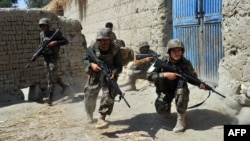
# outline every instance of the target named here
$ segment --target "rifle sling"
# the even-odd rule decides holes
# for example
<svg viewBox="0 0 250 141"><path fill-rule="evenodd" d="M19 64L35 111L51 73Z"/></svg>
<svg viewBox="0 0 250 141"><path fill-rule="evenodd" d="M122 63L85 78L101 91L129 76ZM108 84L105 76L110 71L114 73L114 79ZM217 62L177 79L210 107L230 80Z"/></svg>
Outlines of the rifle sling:
<svg viewBox="0 0 250 141"><path fill-rule="evenodd" d="M201 105L210 97L211 93L209 90L209 93L207 97L201 102L192 106L188 107L188 109L191 109L197 107Z"/></svg>
<svg viewBox="0 0 250 141"><path fill-rule="evenodd" d="M110 83L110 81L108 85L110 86L108 86L109 94L111 98L115 98L112 96L112 88Z"/></svg>

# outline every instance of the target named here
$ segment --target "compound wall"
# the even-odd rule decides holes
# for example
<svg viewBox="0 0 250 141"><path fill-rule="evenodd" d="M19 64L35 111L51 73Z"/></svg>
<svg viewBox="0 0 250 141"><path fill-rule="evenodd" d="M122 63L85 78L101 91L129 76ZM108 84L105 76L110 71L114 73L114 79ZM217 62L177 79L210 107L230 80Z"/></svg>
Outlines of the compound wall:
<svg viewBox="0 0 250 141"><path fill-rule="evenodd" d="M83 28L82 32L86 35L86 39L88 43L95 40L98 29L105 27L105 22L112 22L114 26L113 30L116 34L118 39L124 40L127 46L132 47L136 46L140 41L148 41L151 46L155 49L166 46L166 42L172 37L172 28L171 9L171 5L172 1L160 0L121 0L75 0L67 3L64 10L64 16L69 17L80 20L82 24Z"/></svg>
<svg viewBox="0 0 250 141"><path fill-rule="evenodd" d="M17 9L0 9L0 78L0 94L7 94L5 93L15 94L18 90L37 84L46 85L46 70L45 70L43 57L41 56L34 62L30 66L29 68L24 68L27 63L32 56L38 48L38 41L40 29L38 25L39 19L43 17L47 17L51 19L53 29L54 28L60 28L63 34L68 40L69 44L65 46L61 46L60 55L59 69L58 73L66 83L73 85L79 84L80 85L84 85L85 78L85 74L83 68L82 58L85 53L85 50L82 45L83 40L81 32L82 27L78 20L74 20L68 19L64 17L59 17L50 11L38 9L29 9L25 10Z"/></svg>

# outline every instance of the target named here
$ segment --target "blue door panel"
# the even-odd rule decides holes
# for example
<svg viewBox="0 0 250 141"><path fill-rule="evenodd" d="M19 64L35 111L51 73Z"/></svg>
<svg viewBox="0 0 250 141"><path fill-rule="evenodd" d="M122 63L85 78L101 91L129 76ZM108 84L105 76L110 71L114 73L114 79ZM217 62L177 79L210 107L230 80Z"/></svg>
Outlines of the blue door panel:
<svg viewBox="0 0 250 141"><path fill-rule="evenodd" d="M198 6L196 2L198 0L174 0L173 3L173 25L176 26L186 25L189 24L189 25L198 24L198 20L196 19L195 19L197 11L195 10L199 9L196 7Z"/></svg>
<svg viewBox="0 0 250 141"><path fill-rule="evenodd" d="M218 76L218 71L219 63L220 59L224 56L224 52L222 46L221 24L222 23L215 23L213 24L204 24L204 47L205 55L204 62L206 62L202 64L206 65L204 67L204 73L202 73L202 77L206 80L212 81L213 82L217 82Z"/></svg>
<svg viewBox="0 0 250 141"><path fill-rule="evenodd" d="M173 38L178 38L182 40L185 46L185 57L189 59L198 73L199 77L205 81L210 81L216 83L218 82L218 67L220 59L224 56L223 48L222 43L221 24L222 18L222 0L173 0Z"/></svg>
<svg viewBox="0 0 250 141"><path fill-rule="evenodd" d="M222 13L221 15L222 9L222 0L204 0L203 4L204 14L204 23L221 23L222 19Z"/></svg>
<svg viewBox="0 0 250 141"><path fill-rule="evenodd" d="M198 26L185 26L187 27L182 26L180 27L174 27L176 32L175 31L173 37L181 39L181 40L185 46L185 54L184 52L185 57L189 59L191 62L193 66L197 71L199 71L199 55L196 54L199 54L199 48L196 47L199 46L199 40L197 40L197 39L199 35L199 30Z"/></svg>

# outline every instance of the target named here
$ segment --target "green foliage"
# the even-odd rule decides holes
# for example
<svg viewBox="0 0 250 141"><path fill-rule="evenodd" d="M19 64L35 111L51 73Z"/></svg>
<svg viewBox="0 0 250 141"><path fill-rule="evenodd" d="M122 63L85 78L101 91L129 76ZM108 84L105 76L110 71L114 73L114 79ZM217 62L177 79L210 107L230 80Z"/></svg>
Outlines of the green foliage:
<svg viewBox="0 0 250 141"><path fill-rule="evenodd" d="M41 8L47 5L51 0L25 0L25 2L27 6L27 8Z"/></svg>
<svg viewBox="0 0 250 141"><path fill-rule="evenodd" d="M0 0L0 8L11 8L11 7L15 8L18 0Z"/></svg>

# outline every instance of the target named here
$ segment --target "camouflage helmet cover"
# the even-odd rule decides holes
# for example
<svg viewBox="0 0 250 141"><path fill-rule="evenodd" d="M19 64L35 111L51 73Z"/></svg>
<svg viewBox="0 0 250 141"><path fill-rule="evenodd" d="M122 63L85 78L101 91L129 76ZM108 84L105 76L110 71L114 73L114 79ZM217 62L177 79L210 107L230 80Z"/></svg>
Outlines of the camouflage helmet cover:
<svg viewBox="0 0 250 141"><path fill-rule="evenodd" d="M138 49L137 47L137 52L140 53L140 50L143 48L147 48L148 50L150 46L149 45L147 41L140 41L138 45L137 44Z"/></svg>
<svg viewBox="0 0 250 141"><path fill-rule="evenodd" d="M110 28L104 28L100 29L97 33L96 41L97 39L97 41L103 39L110 39Z"/></svg>
<svg viewBox="0 0 250 141"><path fill-rule="evenodd" d="M167 51L169 54L170 49L177 48L182 48L184 54L185 48L184 50L184 46L181 40L179 39L172 39L168 41L167 47Z"/></svg>
<svg viewBox="0 0 250 141"><path fill-rule="evenodd" d="M137 46L138 48L147 47L149 48L149 45L147 41L143 41L139 42L139 44Z"/></svg>
<svg viewBox="0 0 250 141"><path fill-rule="evenodd" d="M50 26L50 19L46 18L41 18L39 21L39 26L43 24L46 25Z"/></svg>

